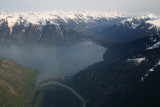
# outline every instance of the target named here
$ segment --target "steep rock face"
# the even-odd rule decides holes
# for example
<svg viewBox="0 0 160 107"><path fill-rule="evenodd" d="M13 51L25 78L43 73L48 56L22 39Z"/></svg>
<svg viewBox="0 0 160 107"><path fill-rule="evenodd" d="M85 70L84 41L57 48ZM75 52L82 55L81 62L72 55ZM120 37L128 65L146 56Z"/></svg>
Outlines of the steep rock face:
<svg viewBox="0 0 160 107"><path fill-rule="evenodd" d="M35 26L31 24L27 27L26 27L23 25L15 25L12 30L13 30L10 36L9 37L7 42L11 42L26 43L32 43L37 42L39 36L41 32L41 30L36 28L38 27L36 26Z"/></svg>
<svg viewBox="0 0 160 107"><path fill-rule="evenodd" d="M70 43L75 43L79 41L82 41L83 39L83 35L75 30L66 28L62 26L48 25L44 27L39 37L39 38L38 42L41 43L57 44Z"/></svg>
<svg viewBox="0 0 160 107"><path fill-rule="evenodd" d="M10 32L6 22L3 22L0 27L0 32L1 32L0 36L0 40L1 42L5 41L9 38Z"/></svg>
<svg viewBox="0 0 160 107"><path fill-rule="evenodd" d="M4 24L0 26L0 32L2 32L0 36L0 40L2 44L2 42L17 43L31 43L35 44L39 43L50 44L57 44L70 43L74 42L81 41L83 38L82 34L72 29L68 29L64 27L58 25L48 24L43 26L30 24L27 26L22 25L24 24L17 24L12 28L12 32L10 34L10 29L8 28L6 23L2 23Z"/></svg>

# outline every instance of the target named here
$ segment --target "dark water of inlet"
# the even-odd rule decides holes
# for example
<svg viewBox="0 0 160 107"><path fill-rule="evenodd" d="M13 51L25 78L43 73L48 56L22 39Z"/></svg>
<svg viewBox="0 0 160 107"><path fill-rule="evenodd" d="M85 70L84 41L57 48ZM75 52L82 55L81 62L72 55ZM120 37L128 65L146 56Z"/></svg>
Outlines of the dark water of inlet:
<svg viewBox="0 0 160 107"><path fill-rule="evenodd" d="M103 54L106 50L107 49L103 47L95 44L91 42L83 42L78 44L66 46L40 46L22 45L10 44L6 44L0 45L0 56L2 56L2 57L14 60L19 63L26 66L34 68L40 71L39 75L37 77L37 82L40 82L47 79L52 78L59 78L67 76L71 76L79 72L79 71L96 62L103 60Z"/></svg>

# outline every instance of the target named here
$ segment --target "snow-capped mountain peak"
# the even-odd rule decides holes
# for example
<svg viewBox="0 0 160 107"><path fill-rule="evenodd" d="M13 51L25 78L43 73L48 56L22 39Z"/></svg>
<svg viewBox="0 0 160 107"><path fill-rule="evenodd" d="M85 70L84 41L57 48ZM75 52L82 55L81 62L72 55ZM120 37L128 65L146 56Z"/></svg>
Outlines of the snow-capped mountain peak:
<svg viewBox="0 0 160 107"><path fill-rule="evenodd" d="M147 15L146 16L152 19L157 18L157 16L155 14L151 13Z"/></svg>
<svg viewBox="0 0 160 107"><path fill-rule="evenodd" d="M19 24L22 23L26 26L28 26L30 23L34 25L44 25L48 22L50 22L52 24L57 25L61 22L62 23L68 24L71 20L75 22L76 24L83 23L81 22L86 23L95 22L93 21L98 20L102 18L103 18L108 20L118 18L122 18L127 17L122 14L115 12L110 12L92 11L84 11L79 12L69 11L68 12L62 11L51 11L35 12L29 11L31 12L15 12L11 13L7 12L0 12L0 23L4 23L2 22L4 21L8 23L8 27L10 28L10 32L12 32L12 29L15 24Z"/></svg>
<svg viewBox="0 0 160 107"><path fill-rule="evenodd" d="M151 24L152 24L152 25L157 27L159 30L160 26L160 18L155 18L157 19L153 19L146 22Z"/></svg>
<svg viewBox="0 0 160 107"><path fill-rule="evenodd" d="M153 25L149 28L155 27L155 25L158 29L160 26L160 15L152 14L154 13L150 13L142 16L132 17L131 17L120 22L119 24L129 24L130 28L132 29L136 29L139 25L143 23L147 23Z"/></svg>

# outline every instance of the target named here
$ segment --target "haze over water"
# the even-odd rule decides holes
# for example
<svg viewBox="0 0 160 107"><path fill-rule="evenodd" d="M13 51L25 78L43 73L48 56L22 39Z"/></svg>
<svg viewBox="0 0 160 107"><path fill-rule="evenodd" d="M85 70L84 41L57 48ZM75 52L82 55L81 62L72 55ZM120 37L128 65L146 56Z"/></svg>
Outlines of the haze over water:
<svg viewBox="0 0 160 107"><path fill-rule="evenodd" d="M21 64L27 66L34 68L40 71L39 75L37 77L37 82L40 82L47 79L52 78L61 78L67 76L71 76L79 72L79 71L96 62L103 60L103 54L106 50L106 48L99 46L91 42L83 42L78 44L69 46L33 46L29 45L23 46L19 46L14 44L10 45L0 45L0 55L1 57L12 59Z"/></svg>

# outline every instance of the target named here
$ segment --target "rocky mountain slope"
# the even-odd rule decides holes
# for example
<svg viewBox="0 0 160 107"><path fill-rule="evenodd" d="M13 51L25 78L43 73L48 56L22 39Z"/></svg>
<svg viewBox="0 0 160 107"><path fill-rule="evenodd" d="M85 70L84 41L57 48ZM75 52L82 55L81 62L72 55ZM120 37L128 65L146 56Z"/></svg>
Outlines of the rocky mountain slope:
<svg viewBox="0 0 160 107"><path fill-rule="evenodd" d="M10 31L11 29L9 29L6 22L5 22L1 25L0 30L1 34L0 35L0 42L2 43L6 42L11 43L31 43L35 44L39 43L54 44L58 44L74 42L81 41L83 39L83 35L80 33L72 29L69 29L61 26L49 24L42 26L29 24L30 25L26 27L25 25L21 24L17 24L12 28L12 32Z"/></svg>
<svg viewBox="0 0 160 107"><path fill-rule="evenodd" d="M120 106L127 107L139 107L144 106L148 107L153 106L158 107L158 105L160 105L159 101L160 97L158 89L159 90L160 89L159 85L160 83L159 78L160 74L159 72L160 68L159 63L160 57L159 52L160 48L155 48L157 49L143 51L133 55L127 57L108 65L98 66L96 66L96 68L92 66L89 68L81 72L77 75L74 78L75 85L77 86L79 91L84 97L89 107L105 107L103 106L114 107Z"/></svg>
<svg viewBox="0 0 160 107"><path fill-rule="evenodd" d="M129 41L144 37L152 35L159 31L160 23L159 19L160 19L159 15L149 14L148 15L137 17L133 17L122 21L118 23L113 26L102 31L102 32L100 33L106 37L116 40L121 41Z"/></svg>
<svg viewBox="0 0 160 107"><path fill-rule="evenodd" d="M83 38L82 34L78 32L87 31L98 31L108 27L126 18L127 17L123 15L115 12L110 12L110 13L94 11L92 12L78 12L50 11L45 11L43 12L35 12L9 13L1 12L0 15L0 41L3 42L8 42L29 43L41 43L56 44L67 43L76 42L80 40L80 42Z"/></svg>
<svg viewBox="0 0 160 107"><path fill-rule="evenodd" d="M120 107L118 106L127 107L141 107L143 106L148 107L153 106L158 107L160 104L159 102L160 98L159 90L160 90L159 84L160 84L159 78L160 76L159 70L160 70L160 43L159 45L160 39L160 32L158 31L148 36L139 39L128 42L119 43L111 46L104 54L104 61L95 64L81 71L79 74L75 75L73 79L69 81L70 86L71 86L78 90L80 94L84 97L88 107L105 107L103 106L112 107Z"/></svg>

